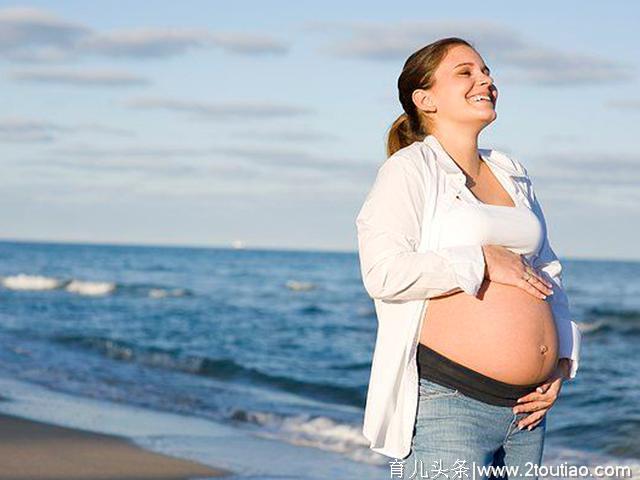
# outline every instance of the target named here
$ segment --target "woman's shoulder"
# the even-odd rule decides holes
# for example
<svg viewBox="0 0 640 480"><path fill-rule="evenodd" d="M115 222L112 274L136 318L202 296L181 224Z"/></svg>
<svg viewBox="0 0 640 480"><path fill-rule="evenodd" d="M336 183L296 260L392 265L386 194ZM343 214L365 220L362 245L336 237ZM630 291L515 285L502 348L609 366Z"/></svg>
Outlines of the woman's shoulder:
<svg viewBox="0 0 640 480"><path fill-rule="evenodd" d="M399 169L411 174L428 173L432 171L434 163L435 152L427 145L424 142L416 141L411 144L399 149L380 164L380 168L390 169Z"/></svg>

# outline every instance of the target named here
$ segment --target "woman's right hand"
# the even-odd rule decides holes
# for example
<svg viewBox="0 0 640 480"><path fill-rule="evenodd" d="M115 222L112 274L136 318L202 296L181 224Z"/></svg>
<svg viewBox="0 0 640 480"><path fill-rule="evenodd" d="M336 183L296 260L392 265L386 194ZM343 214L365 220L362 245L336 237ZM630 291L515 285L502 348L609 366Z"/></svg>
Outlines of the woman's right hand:
<svg viewBox="0 0 640 480"><path fill-rule="evenodd" d="M524 256L517 254L506 248L500 245L482 245L485 261L485 278L498 283L510 285L518 287L538 298L545 299L548 294L553 294L552 285L537 272L532 266L528 264ZM524 280L526 276L525 271L529 274L528 280Z"/></svg>

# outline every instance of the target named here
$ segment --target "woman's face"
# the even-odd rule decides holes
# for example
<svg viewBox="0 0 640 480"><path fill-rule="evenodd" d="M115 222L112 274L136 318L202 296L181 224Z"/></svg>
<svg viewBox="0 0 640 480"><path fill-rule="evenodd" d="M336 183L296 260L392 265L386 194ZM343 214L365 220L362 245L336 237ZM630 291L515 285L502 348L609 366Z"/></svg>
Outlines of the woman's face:
<svg viewBox="0 0 640 480"><path fill-rule="evenodd" d="M465 45L458 45L451 48L434 73L435 81L431 89L425 91L431 98L431 104L437 107L436 113L432 114L436 123L486 125L492 122L497 116L495 108L498 92L489 73L489 69L475 50ZM483 100L477 101L471 97L479 94L490 96L490 101Z"/></svg>

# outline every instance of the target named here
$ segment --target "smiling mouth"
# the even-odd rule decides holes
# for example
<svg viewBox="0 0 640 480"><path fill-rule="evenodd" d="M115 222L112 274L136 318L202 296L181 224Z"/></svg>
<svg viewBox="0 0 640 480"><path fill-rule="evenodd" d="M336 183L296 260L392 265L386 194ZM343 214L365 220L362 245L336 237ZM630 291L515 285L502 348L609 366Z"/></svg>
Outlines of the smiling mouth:
<svg viewBox="0 0 640 480"><path fill-rule="evenodd" d="M466 100L473 105L478 105L483 108L488 106L489 107L493 110L495 110L495 105L493 101L491 100L473 100L473 98L470 98Z"/></svg>
<svg viewBox="0 0 640 480"><path fill-rule="evenodd" d="M486 95L478 94L480 95L475 95L467 98L468 101L473 104L481 104L485 103L489 104L494 105L494 101L493 100L490 96Z"/></svg>

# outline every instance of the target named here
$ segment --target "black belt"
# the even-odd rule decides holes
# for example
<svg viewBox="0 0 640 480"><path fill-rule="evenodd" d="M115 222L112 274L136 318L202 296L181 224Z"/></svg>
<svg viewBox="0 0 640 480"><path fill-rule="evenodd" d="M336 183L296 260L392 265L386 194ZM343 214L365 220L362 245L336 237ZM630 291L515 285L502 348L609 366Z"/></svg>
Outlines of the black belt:
<svg viewBox="0 0 640 480"><path fill-rule="evenodd" d="M502 382L482 374L454 361L425 345L420 343L418 347L417 359L419 376L439 384L459 391L463 394L489 404L500 406L513 406L517 404L517 399L532 392L545 381L527 385L519 385Z"/></svg>

